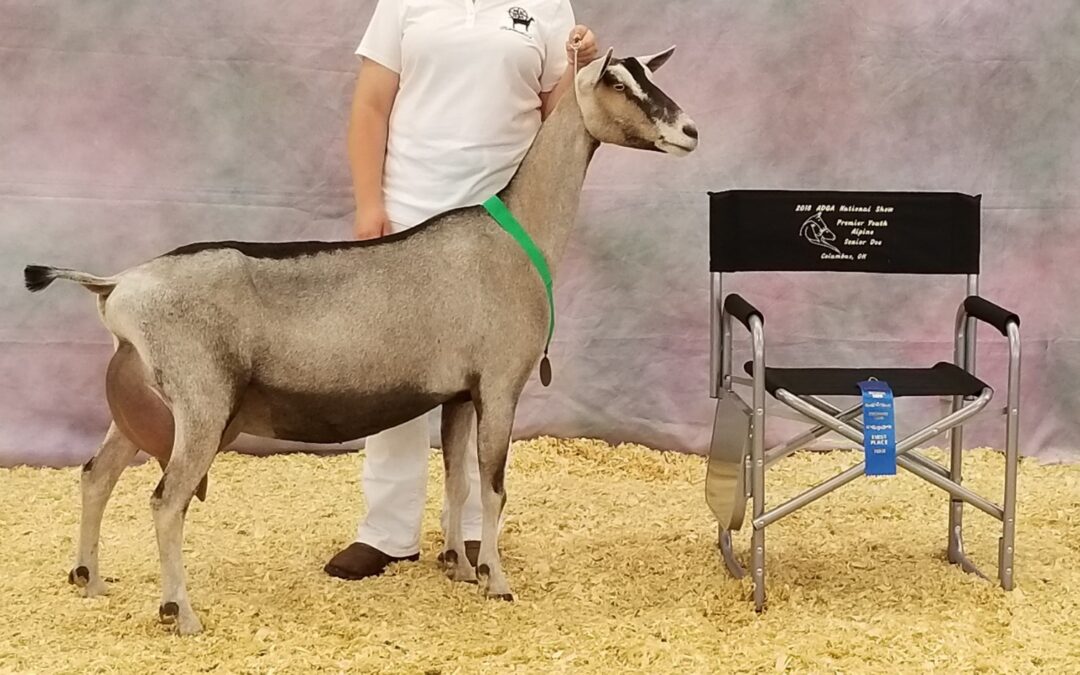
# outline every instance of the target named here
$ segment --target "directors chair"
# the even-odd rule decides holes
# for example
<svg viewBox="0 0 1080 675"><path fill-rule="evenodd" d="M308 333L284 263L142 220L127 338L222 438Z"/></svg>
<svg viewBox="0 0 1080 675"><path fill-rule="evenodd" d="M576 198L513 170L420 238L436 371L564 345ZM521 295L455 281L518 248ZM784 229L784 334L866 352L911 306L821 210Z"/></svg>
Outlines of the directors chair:
<svg viewBox="0 0 1080 675"><path fill-rule="evenodd" d="M732 549L731 533L742 528L747 502L751 502L750 564L755 610L765 606L765 528L866 473L891 475L899 466L949 493L947 553L949 562L982 576L965 555L962 535L963 507L965 502L1002 522L998 554L998 578L1003 589L1012 590L1018 455L1020 351L1019 316L978 296L980 249L980 196L940 192L848 192L736 190L710 193L711 338L710 389L717 402L706 480L706 502L719 523L719 544L726 567L738 579L746 573ZM872 274L965 275L967 292L956 313L954 359L926 368L872 368L777 367L767 364L764 316L751 302L736 294L723 295L723 274L741 272L854 272ZM976 319L991 325L1007 337L1009 349L1003 502L1001 506L962 485L962 425L988 406L994 390L975 375ZM865 448L866 460L766 511L765 474L768 467L831 431ZM951 398L949 414L903 438L894 435L891 397ZM807 432L765 450L766 393L795 411L796 418L813 425ZM736 377L732 370L733 318L749 331L753 358L743 367L748 377ZM950 461L946 467L914 451L916 447L948 431L950 436ZM840 409L822 397L857 397L858 401ZM734 392L733 384L749 385L752 393L749 403Z"/></svg>

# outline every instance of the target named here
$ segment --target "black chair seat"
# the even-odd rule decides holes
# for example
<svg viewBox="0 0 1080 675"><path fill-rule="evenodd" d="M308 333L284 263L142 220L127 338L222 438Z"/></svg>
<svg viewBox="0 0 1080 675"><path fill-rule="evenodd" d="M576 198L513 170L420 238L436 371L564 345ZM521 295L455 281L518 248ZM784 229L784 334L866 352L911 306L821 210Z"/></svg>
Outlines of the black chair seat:
<svg viewBox="0 0 1080 675"><path fill-rule="evenodd" d="M767 391L774 396L779 388L796 395L841 395L862 396L857 383L873 377L889 384L894 397L943 396L978 396L988 385L954 364L941 362L930 368L864 368L860 369L838 368L787 368L765 367L765 384ZM744 367L747 373L753 377L753 362L747 362Z"/></svg>

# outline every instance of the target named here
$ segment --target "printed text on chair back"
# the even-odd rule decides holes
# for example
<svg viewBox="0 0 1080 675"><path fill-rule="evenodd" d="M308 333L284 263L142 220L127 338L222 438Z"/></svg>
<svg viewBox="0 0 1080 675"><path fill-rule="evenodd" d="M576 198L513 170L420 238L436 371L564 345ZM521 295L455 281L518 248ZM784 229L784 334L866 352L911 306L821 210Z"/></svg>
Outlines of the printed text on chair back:
<svg viewBox="0 0 1080 675"><path fill-rule="evenodd" d="M979 266L981 197L949 192L877 192L841 191L734 190L710 193L710 264L712 272L765 271L836 271L923 274L978 274Z"/></svg>

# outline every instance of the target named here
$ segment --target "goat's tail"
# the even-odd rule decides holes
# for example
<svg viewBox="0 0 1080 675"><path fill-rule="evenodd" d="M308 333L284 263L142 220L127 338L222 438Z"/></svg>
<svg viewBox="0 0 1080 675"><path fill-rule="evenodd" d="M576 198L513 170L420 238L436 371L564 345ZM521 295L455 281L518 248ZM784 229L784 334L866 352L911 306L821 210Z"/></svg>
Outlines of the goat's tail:
<svg viewBox="0 0 1080 675"><path fill-rule="evenodd" d="M63 279L77 282L89 290L101 296L109 295L118 283L118 278L99 277L74 270L35 265L27 265L24 271L24 277L26 288L32 292L37 292L45 289L58 279Z"/></svg>

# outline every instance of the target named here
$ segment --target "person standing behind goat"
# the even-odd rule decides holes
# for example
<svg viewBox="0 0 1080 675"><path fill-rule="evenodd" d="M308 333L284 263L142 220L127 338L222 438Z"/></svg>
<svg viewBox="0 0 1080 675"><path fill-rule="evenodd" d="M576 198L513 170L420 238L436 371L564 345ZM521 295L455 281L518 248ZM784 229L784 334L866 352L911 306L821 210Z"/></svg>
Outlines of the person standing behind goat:
<svg viewBox="0 0 1080 675"><path fill-rule="evenodd" d="M379 0L357 52L362 58L353 101L348 140L348 151L357 205L354 236L363 240L403 232L444 211L480 204L509 183L548 114L573 83L573 44L578 44L577 65L582 68L599 56L595 37L587 27L576 24L570 0ZM430 448L427 414L367 439L362 484L367 510L354 542L329 560L324 571L337 578L356 579L380 575L391 562L418 559ZM462 516L467 556L475 566L482 521L474 419L467 464L470 489Z"/></svg>

